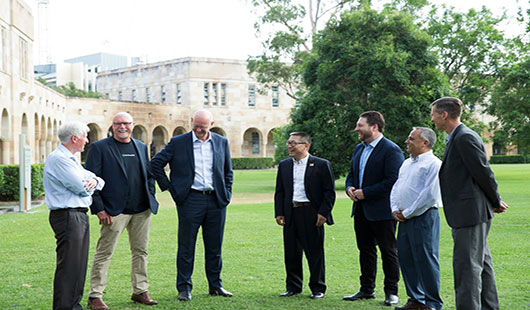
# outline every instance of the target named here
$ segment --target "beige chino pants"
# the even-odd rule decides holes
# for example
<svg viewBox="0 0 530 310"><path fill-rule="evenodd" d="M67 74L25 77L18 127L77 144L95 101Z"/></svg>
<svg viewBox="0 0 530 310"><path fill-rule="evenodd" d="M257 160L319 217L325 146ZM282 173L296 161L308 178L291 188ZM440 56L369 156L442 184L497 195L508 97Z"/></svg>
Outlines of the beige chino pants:
<svg viewBox="0 0 530 310"><path fill-rule="evenodd" d="M129 240L132 257L131 270L131 281L134 294L139 294L148 291L147 266L148 262L148 242L151 217L152 214L150 209L137 214L121 214L114 217L111 225L102 225L100 231L100 235L93 261L90 277L90 288L89 297L96 298L101 298L107 283L107 273L112 255L119 239L125 228L128 230Z"/></svg>

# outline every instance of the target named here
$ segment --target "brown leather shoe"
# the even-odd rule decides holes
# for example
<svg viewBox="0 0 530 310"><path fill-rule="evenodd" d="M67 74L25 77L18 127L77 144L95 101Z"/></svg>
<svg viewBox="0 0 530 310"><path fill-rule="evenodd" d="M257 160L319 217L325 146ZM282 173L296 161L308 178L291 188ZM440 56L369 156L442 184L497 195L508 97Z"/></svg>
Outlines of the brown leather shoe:
<svg viewBox="0 0 530 310"><path fill-rule="evenodd" d="M401 306L395 307L395 310L419 310L430 309L430 307L428 307L422 303L418 302L419 301L411 300L409 299L407 303L405 305Z"/></svg>
<svg viewBox="0 0 530 310"><path fill-rule="evenodd" d="M148 292L146 290L146 292L139 294L132 294L131 299L132 300L136 302L141 303L145 305L156 305L159 303L155 300L151 299Z"/></svg>
<svg viewBox="0 0 530 310"><path fill-rule="evenodd" d="M102 299L103 298L90 298L89 296L88 303L88 308L94 310L108 310L109 308Z"/></svg>

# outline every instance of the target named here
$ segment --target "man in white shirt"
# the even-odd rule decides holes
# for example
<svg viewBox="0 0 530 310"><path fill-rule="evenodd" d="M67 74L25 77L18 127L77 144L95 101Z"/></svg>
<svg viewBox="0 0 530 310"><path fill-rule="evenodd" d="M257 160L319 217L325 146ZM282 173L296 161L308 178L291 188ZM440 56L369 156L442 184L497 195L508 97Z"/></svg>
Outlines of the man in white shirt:
<svg viewBox="0 0 530 310"><path fill-rule="evenodd" d="M89 207L92 202L92 195L96 189L101 190L104 185L104 181L93 173L83 168L74 154L84 151L84 146L88 142L87 133L89 129L85 124L78 122L69 122L59 128L58 135L61 142L56 150L49 155L44 166L43 179L45 194L45 201L50 211L49 222L55 234L57 259L53 292L53 309L82 309L80 302L83 296L87 265L89 245L89 225L87 213Z"/></svg>
<svg viewBox="0 0 530 310"><path fill-rule="evenodd" d="M400 169L398 179L394 185L390 197L393 216L399 223L397 243L399 261L409 301L396 310L408 310L441 309L443 304L439 294L440 288L440 271L438 258L439 252L440 218L437 208L441 206L441 200L438 173L442 162L432 153L432 148L436 141L436 135L432 129L421 127L414 127L406 140L407 150L411 156L405 160Z"/></svg>

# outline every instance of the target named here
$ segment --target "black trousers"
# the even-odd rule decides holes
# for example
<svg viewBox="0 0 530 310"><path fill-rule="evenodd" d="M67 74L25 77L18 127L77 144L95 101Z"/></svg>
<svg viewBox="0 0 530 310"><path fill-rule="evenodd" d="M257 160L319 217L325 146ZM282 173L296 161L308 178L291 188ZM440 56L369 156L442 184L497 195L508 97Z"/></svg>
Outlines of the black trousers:
<svg viewBox="0 0 530 310"><path fill-rule="evenodd" d="M324 226L317 227L317 210L311 206L293 208L289 225L284 226L283 230L284 244L284 258L287 277L286 278L286 290L296 292L301 292L303 284L303 267L302 256L305 252L310 273L309 287L313 293L321 292L325 293L326 289L325 280L324 234Z"/></svg>
<svg viewBox="0 0 530 310"><path fill-rule="evenodd" d="M192 191L183 205L177 207L178 217L177 277L176 286L179 292L192 290L192 275L194 266L195 250L196 243L199 227L202 227L202 231L205 255L205 267L206 275L210 289L217 289L222 287L221 271L222 269L222 243L223 239L226 214L226 208L219 208L215 194L206 195Z"/></svg>
<svg viewBox="0 0 530 310"><path fill-rule="evenodd" d="M361 274L360 278L361 288L360 290L366 293L373 293L375 286L377 267L377 252L376 245L379 246L381 254L383 271L385 276L384 281L384 292L387 294L397 294L398 290L399 272L399 266L395 234L396 228L396 220L372 221L368 221L365 216L362 207L358 207L355 212L354 219L354 228L356 235L357 246L360 252L360 260Z"/></svg>
<svg viewBox="0 0 530 310"><path fill-rule="evenodd" d="M57 260L54 280L53 297L53 310L61 310L82 309L81 302L83 295L87 267L89 244L89 223L87 213L87 208L81 209L73 209L51 210L49 216L49 222L55 234Z"/></svg>

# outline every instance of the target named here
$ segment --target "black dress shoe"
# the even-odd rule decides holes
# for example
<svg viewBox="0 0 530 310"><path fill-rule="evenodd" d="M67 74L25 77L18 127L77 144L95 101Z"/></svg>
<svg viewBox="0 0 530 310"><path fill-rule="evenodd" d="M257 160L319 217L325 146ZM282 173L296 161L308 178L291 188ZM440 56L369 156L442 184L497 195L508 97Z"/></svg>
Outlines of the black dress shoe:
<svg viewBox="0 0 530 310"><path fill-rule="evenodd" d="M290 291L289 290L279 295L281 297L291 297L299 294L302 292L298 292Z"/></svg>
<svg viewBox="0 0 530 310"><path fill-rule="evenodd" d="M425 305L417 301L409 299L407 303L406 304L402 306L398 306L393 309L397 310L423 310L428 309L430 308Z"/></svg>
<svg viewBox="0 0 530 310"><path fill-rule="evenodd" d="M314 292L316 293L312 293L310 297L312 299L322 299L324 297L324 293L322 292Z"/></svg>
<svg viewBox="0 0 530 310"><path fill-rule="evenodd" d="M391 294L385 294L385 299L384 304L387 306L397 305L399 302L399 297L397 295Z"/></svg>
<svg viewBox="0 0 530 310"><path fill-rule="evenodd" d="M230 292L221 287L220 288L214 289L210 289L209 291L209 295L214 296L231 297L234 295Z"/></svg>
<svg viewBox="0 0 530 310"><path fill-rule="evenodd" d="M190 301L192 298L191 292L189 291L180 291L178 295L178 300L185 301Z"/></svg>
<svg viewBox="0 0 530 310"><path fill-rule="evenodd" d="M366 293L362 291L358 291L358 292L350 296L347 296L343 297L343 300L349 301L353 301L365 299L374 299L375 297L375 293Z"/></svg>

